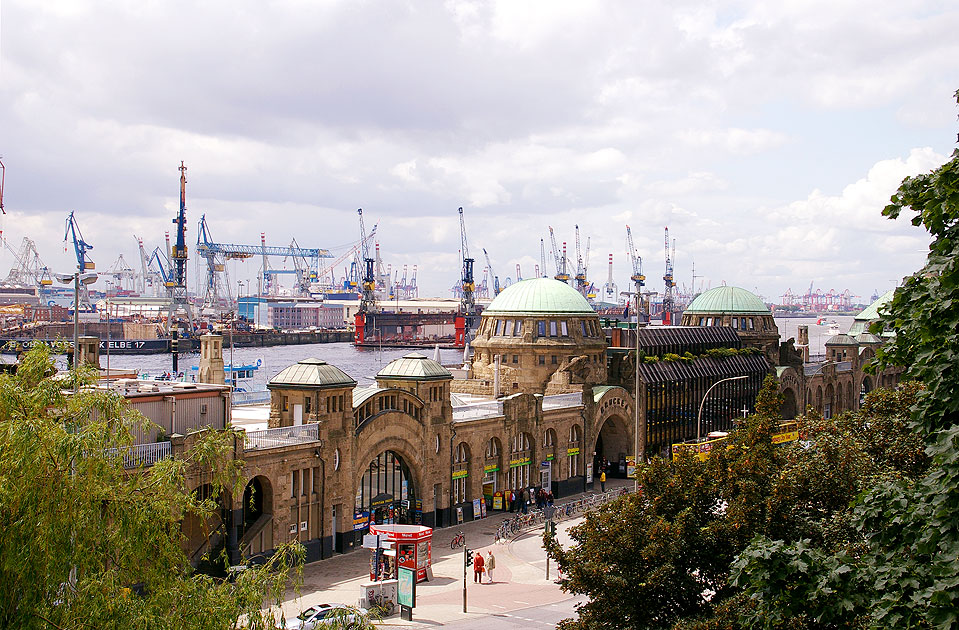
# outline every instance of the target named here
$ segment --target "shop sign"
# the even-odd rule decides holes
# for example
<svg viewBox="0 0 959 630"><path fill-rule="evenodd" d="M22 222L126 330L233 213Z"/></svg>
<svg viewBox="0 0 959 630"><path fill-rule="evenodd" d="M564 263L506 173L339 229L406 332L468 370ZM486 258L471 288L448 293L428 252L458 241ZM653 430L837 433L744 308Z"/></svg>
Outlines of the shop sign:
<svg viewBox="0 0 959 630"><path fill-rule="evenodd" d="M355 530L362 530L368 526L370 516L369 512L365 511L354 511L353 528Z"/></svg>
<svg viewBox="0 0 959 630"><path fill-rule="evenodd" d="M512 460L510 462L510 468L513 468L530 464L530 458L528 457L518 459Z"/></svg>
<svg viewBox="0 0 959 630"><path fill-rule="evenodd" d="M452 479L456 480L457 479L466 478L468 475L468 470L461 470L459 471L454 471L452 474Z"/></svg>
<svg viewBox="0 0 959 630"><path fill-rule="evenodd" d="M498 464L492 464L488 465L484 465L484 473L489 473L496 472L500 470Z"/></svg>
<svg viewBox="0 0 959 630"><path fill-rule="evenodd" d="M554 454L548 454L546 457L546 461L554 461L555 457Z"/></svg>
<svg viewBox="0 0 959 630"><path fill-rule="evenodd" d="M573 448L568 448L567 451L567 455L577 455L580 453L580 449L577 447Z"/></svg>

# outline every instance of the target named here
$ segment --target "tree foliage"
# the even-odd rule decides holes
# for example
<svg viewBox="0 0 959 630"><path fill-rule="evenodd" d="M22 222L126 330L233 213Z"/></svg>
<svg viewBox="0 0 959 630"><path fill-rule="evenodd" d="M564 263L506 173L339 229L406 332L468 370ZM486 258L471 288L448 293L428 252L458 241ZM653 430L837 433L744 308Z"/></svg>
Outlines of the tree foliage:
<svg viewBox="0 0 959 630"><path fill-rule="evenodd" d="M750 626L772 628L802 605L807 615L825 627L922 628L959 628L959 422L959 218L959 149L947 163L929 173L905 179L883 213L893 220L908 208L915 212L912 224L925 226L933 238L924 268L904 281L882 316L882 327L895 333L895 339L876 353L880 365L904 365L909 375L924 384L910 410L915 442L927 443L928 470L915 482L914 477L927 463L911 442L898 454L902 476L881 476L856 499L849 523L857 537L844 547L758 538L736 563L735 583L744 587L754 605L746 620Z"/></svg>
<svg viewBox="0 0 959 630"><path fill-rule="evenodd" d="M125 469L122 455L133 442L134 429L148 421L134 415L120 395L82 386L76 394L63 391L73 382L56 380L49 348L38 346L22 357L16 375L0 375L0 628L235 628L240 620L254 629L275 627L279 620L275 607L292 578L295 584L303 558L302 548L285 546L265 566L252 568L228 581L193 572L185 554L180 522L189 515L206 520L218 509L215 498L219 490L241 488L239 462L226 463L224 455L234 442L231 432L208 431L185 458L166 458L148 469ZM194 466L207 471L215 493L207 498L187 491L186 478ZM81 382L90 375L77 374Z"/></svg>

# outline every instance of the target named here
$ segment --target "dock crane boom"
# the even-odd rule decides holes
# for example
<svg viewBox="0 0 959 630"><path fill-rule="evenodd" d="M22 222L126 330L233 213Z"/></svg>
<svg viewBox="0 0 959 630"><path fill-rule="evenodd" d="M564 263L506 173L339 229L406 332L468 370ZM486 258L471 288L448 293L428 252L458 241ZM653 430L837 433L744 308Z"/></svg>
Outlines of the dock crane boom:
<svg viewBox="0 0 959 630"><path fill-rule="evenodd" d="M5 167L0 159L0 213L6 214L3 205L3 192L5 180Z"/></svg>
<svg viewBox="0 0 959 630"><path fill-rule="evenodd" d="M586 264L583 257L581 249L580 231L578 225L575 225L575 245L577 261L577 267L575 277L577 291L585 296L587 292L588 286L586 270ZM588 259L588 243L587 245L586 255Z"/></svg>
<svg viewBox="0 0 959 630"><path fill-rule="evenodd" d="M627 245L627 255L631 258L632 272L630 278L635 286L636 302L636 310L638 318L644 314L642 295L642 289L645 284L645 276L642 269L642 259L636 251L634 245L630 227L626 225Z"/></svg>
<svg viewBox="0 0 959 630"><path fill-rule="evenodd" d="M546 269L545 248L544 239L541 238L540 241L541 248L540 257L540 263L539 267L537 267L535 275L537 277L546 277Z"/></svg>
<svg viewBox="0 0 959 630"><path fill-rule="evenodd" d="M500 290L500 283L498 277L493 270L492 266L487 250L483 247L483 252L485 257L490 276L492 276L493 280L493 293L494 297L499 294Z"/></svg>
<svg viewBox="0 0 959 630"><path fill-rule="evenodd" d="M64 243L71 239L74 247L79 271L91 270L95 269L95 263L87 257L87 251L93 249L93 246L86 243L83 238L72 210L66 220L66 228L65 230Z"/></svg>
<svg viewBox="0 0 959 630"><path fill-rule="evenodd" d="M461 232L461 247L462 269L461 279L462 295L462 309L466 319L466 326L468 330L472 327L472 317L475 311L475 282L473 274L473 265L475 261L469 254L467 236L463 208L459 206L458 210Z"/></svg>

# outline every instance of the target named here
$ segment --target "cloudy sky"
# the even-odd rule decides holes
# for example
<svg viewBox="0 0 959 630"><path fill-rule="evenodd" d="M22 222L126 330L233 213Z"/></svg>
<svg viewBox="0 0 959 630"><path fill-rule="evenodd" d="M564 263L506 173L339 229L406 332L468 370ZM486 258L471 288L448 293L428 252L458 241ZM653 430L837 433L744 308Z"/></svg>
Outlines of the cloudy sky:
<svg viewBox="0 0 959 630"><path fill-rule="evenodd" d="M336 256L359 238L356 209L362 206L368 229L376 222L383 258L395 268L417 265L420 295L447 296L459 273L459 206L464 206L470 249L481 277L485 247L500 278L532 277L550 225L572 251L575 224L590 241L590 275L599 287L606 281L609 253L620 290L629 283L624 226L630 225L652 290L662 290L665 225L676 242L676 285L690 289L694 260L698 286L739 285L777 303L785 290L848 289L865 301L921 266L928 238L907 220L889 221L879 213L902 178L940 165L953 149L958 126L952 93L959 87L959 6L953 2L783 0L778 2L346 1L177 2L171 1L1 0L0 13L0 154L6 167L4 237L15 250L24 236L34 239L47 266L68 272L75 261L63 242L65 217L74 210L98 270L108 270L120 255L138 267L137 234L149 249L161 244L177 210L180 160L187 164L188 242L193 246L202 213L219 242L255 244L264 231L269 244L330 248ZM232 282L256 276L258 263L230 263ZM1 276L14 262L3 248Z"/></svg>

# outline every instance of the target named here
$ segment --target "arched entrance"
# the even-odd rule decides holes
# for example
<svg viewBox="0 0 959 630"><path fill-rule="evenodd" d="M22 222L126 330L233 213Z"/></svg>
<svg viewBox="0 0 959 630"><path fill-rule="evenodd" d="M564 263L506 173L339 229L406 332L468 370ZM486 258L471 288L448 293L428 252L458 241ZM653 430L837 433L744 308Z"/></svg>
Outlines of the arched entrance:
<svg viewBox="0 0 959 630"><path fill-rule="evenodd" d="M242 527L244 532L253 527L265 515L271 515L273 499L270 481L265 477L257 476L248 482L244 490L242 507L243 515Z"/></svg>
<svg viewBox="0 0 959 630"><path fill-rule="evenodd" d="M607 476L626 477L626 455L632 455L634 446L631 441L625 418L613 414L604 421L598 433L594 448L593 463L594 474L598 476L605 464Z"/></svg>
<svg viewBox="0 0 959 630"><path fill-rule="evenodd" d="M783 402L781 408L781 414L783 419L787 420L795 418L797 414L797 404L796 395L793 389L786 388L783 392Z"/></svg>
<svg viewBox="0 0 959 630"><path fill-rule="evenodd" d="M410 468L399 454L391 450L382 452L371 461L364 472L357 488L355 499L355 517L365 519L367 523L388 524L416 524L420 513L416 508L418 495Z"/></svg>
<svg viewBox="0 0 959 630"><path fill-rule="evenodd" d="M870 376L865 376L861 382L859 402L861 407L867 394L872 391L873 387L872 381Z"/></svg>
<svg viewBox="0 0 959 630"><path fill-rule="evenodd" d="M214 575L223 575L225 568L219 560L219 552L228 542L228 529L230 525L230 496L225 490L217 494L212 484L207 483L199 486L192 493L200 501L214 500L218 507L205 519L191 512L185 516L181 526L185 539L191 564L200 571Z"/></svg>

